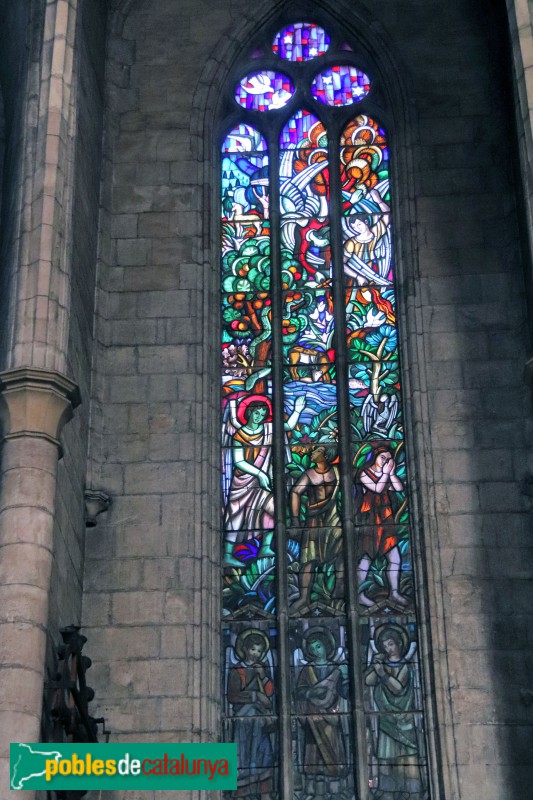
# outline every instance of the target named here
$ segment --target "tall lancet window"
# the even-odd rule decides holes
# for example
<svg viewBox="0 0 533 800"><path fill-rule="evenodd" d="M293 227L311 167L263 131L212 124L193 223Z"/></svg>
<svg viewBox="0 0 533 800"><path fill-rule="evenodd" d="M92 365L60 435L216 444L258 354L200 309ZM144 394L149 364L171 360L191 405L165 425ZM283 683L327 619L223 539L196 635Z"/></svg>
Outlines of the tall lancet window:
<svg viewBox="0 0 533 800"><path fill-rule="evenodd" d="M388 138L379 115L379 82L357 51L334 31L306 21L288 25L263 42L227 91L227 116L221 146L222 483L222 577L223 727L225 740L239 744L239 779L235 797L310 800L333 797L384 800L425 800L429 795L414 583L398 345L391 174Z"/></svg>

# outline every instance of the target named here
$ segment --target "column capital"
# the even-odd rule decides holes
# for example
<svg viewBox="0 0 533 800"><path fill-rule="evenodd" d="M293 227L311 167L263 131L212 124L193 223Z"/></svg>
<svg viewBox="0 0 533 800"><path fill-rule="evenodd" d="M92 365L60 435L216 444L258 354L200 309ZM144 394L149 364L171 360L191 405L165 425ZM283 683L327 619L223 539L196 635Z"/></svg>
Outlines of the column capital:
<svg viewBox="0 0 533 800"><path fill-rule="evenodd" d="M33 367L22 367L0 372L0 419L2 423L4 439L12 439L29 436L46 439L60 448L59 437L63 426L71 419L74 408L80 404L81 400L78 387L73 381L56 371Z"/></svg>

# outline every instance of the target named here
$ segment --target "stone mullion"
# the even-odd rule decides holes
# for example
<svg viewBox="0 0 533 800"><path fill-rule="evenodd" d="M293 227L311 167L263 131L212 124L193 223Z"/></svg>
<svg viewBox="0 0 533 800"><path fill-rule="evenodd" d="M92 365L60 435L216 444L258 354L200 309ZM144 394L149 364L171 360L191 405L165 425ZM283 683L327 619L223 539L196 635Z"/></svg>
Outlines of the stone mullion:
<svg viewBox="0 0 533 800"><path fill-rule="evenodd" d="M286 533L286 499L285 470L283 372L282 326L283 306L281 271L280 199L279 186L279 131L275 128L269 140L270 176L271 265L272 331L272 365L274 430L273 453L273 484L275 505L276 599L278 630L278 711L280 722L280 783L281 797L286 800L293 797L293 774L291 744L290 659L288 640L289 627L287 589Z"/></svg>
<svg viewBox="0 0 533 800"><path fill-rule="evenodd" d="M354 524L353 479L351 448L350 401L348 387L348 367L346 347L346 316L344 278L344 249L342 239L342 196L339 141L340 137L339 126L332 123L328 128L328 157L330 168L330 221L333 270L333 288L335 323L335 353L338 407L340 477L342 497L342 523L346 578L346 620L349 649L349 668L352 709L351 713L356 749L354 756L354 781L358 800L365 800L369 795L368 787L367 748L364 717L362 680L360 672L361 659L359 641L358 585L355 573L356 555L356 532Z"/></svg>

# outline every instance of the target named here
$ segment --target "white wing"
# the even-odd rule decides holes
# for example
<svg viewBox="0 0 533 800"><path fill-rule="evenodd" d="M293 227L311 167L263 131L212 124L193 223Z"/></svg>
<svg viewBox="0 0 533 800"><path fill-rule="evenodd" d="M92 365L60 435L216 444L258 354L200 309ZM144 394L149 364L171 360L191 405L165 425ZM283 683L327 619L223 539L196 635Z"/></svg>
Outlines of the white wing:
<svg viewBox="0 0 533 800"><path fill-rule="evenodd" d="M369 394L363 404L361 415L364 429L367 434L370 432L375 421L377 408L372 394Z"/></svg>
<svg viewBox="0 0 533 800"><path fill-rule="evenodd" d="M236 418L236 407L235 400L230 400L224 409L222 433L222 480L223 498L224 508L228 501L232 477L233 469L232 449L233 437L240 426Z"/></svg>
<svg viewBox="0 0 533 800"><path fill-rule="evenodd" d="M387 431L388 431L397 415L398 411L398 398L394 395L390 396L389 403L389 413L386 424Z"/></svg>

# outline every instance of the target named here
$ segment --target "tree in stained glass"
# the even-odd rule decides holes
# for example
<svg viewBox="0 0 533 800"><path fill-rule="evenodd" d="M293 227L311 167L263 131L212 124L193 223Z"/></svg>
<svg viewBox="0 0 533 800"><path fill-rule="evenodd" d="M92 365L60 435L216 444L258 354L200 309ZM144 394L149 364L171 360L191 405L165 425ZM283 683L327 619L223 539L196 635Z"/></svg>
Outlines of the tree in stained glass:
<svg viewBox="0 0 533 800"><path fill-rule="evenodd" d="M223 727L225 739L239 744L237 798L314 800L332 794L348 800L429 800L411 536L398 341L388 136L367 104L372 82L356 63L356 50L318 25L299 21L278 31L270 48L281 67L274 69L268 41L253 44L253 70L245 69L230 99L235 106L221 149L221 276L222 356L221 393L222 557Z"/></svg>

